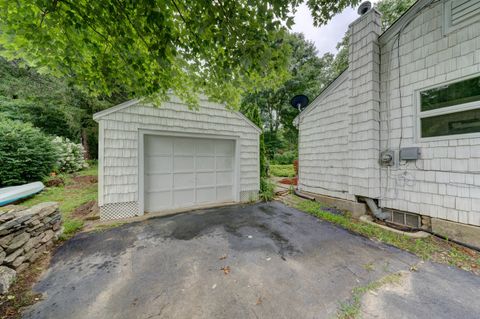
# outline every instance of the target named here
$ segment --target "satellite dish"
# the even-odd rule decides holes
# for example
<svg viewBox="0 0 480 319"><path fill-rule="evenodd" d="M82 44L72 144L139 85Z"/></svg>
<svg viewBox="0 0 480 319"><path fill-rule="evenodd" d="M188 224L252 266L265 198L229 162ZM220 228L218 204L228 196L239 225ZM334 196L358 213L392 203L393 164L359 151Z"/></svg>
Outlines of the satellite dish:
<svg viewBox="0 0 480 319"><path fill-rule="evenodd" d="M308 97L304 95L297 95L293 97L290 102L292 106L300 112L308 105L309 101Z"/></svg>
<svg viewBox="0 0 480 319"><path fill-rule="evenodd" d="M370 1L364 1L359 7L357 11L357 13L361 16L368 12L371 9L372 5Z"/></svg>

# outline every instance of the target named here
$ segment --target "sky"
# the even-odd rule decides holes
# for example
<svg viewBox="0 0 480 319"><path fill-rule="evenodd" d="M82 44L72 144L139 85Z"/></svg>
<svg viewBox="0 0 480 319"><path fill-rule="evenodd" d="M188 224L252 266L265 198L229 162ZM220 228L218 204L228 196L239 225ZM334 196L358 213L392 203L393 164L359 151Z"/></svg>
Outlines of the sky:
<svg viewBox="0 0 480 319"><path fill-rule="evenodd" d="M313 19L308 8L304 3L298 9L295 15L295 24L292 28L292 32L301 32L305 35L306 39L313 41L318 51L318 55L321 56L328 52L335 53L337 52L336 45L340 41L347 30L349 24L358 18L357 9L359 7L351 8L352 7L347 8L341 13L333 17L328 24L319 28L313 27ZM380 0L369 0L374 4Z"/></svg>

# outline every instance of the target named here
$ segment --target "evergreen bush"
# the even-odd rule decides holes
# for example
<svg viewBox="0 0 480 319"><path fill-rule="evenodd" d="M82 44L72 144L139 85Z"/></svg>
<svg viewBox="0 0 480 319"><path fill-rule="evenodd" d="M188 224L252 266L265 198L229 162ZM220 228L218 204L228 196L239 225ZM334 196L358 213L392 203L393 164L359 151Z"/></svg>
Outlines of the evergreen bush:
<svg viewBox="0 0 480 319"><path fill-rule="evenodd" d="M3 118L0 122L0 186L5 186L18 185L41 180L51 172L54 167L56 160L56 152L49 137L38 129L28 123L24 123Z"/></svg>

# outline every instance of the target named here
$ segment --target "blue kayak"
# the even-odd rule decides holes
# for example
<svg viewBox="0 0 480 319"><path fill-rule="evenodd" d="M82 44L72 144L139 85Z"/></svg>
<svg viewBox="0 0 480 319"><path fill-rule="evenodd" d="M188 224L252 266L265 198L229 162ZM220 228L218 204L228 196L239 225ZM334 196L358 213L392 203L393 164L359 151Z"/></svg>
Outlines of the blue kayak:
<svg viewBox="0 0 480 319"><path fill-rule="evenodd" d="M0 206L2 206L15 202L19 200L33 195L43 190L45 187L42 182L35 182L31 183L22 185L0 188Z"/></svg>

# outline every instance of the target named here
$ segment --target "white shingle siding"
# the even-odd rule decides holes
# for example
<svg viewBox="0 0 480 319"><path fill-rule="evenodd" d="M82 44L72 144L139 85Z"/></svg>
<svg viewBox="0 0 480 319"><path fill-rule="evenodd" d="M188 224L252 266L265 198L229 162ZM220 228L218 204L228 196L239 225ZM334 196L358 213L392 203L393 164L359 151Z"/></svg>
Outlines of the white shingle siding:
<svg viewBox="0 0 480 319"><path fill-rule="evenodd" d="M180 133L215 135L238 137L240 152L240 194L239 198L244 199L256 195L259 190L259 130L236 112L225 109L223 105L210 102L205 99L200 99L200 108L196 110L191 110L176 97L171 97L171 101L163 103L159 108L149 105L135 104L101 116L98 120L100 124L101 138L99 156L101 170L99 184L99 206L118 203L132 203L138 203L139 199L138 154L139 140L139 130L147 130L169 132L173 135Z"/></svg>
<svg viewBox="0 0 480 319"><path fill-rule="evenodd" d="M474 19L458 28L446 31L444 6L447 1L440 1L421 9L428 1L420 0L406 17L411 16L410 22L394 26L379 38L375 36L379 26L377 13L372 10L351 25L350 67L342 76L344 81L316 100L298 119L300 132L299 155L299 184L304 190L337 197L354 199L356 195L378 198L381 206L420 214L472 225L480 225L480 137L466 138L459 135L427 140L417 138L417 98L420 90L468 77L480 75L480 19ZM399 150L399 146L404 147L417 146L421 148L421 159L414 162L402 163L399 167L381 168L378 164L379 152L386 149ZM400 51L397 52L397 35L400 30ZM401 92L399 86L398 54L400 57L400 76Z"/></svg>
<svg viewBox="0 0 480 319"><path fill-rule="evenodd" d="M381 134L381 149L393 148L397 149L402 135L401 147L419 146L422 152L420 160L390 169L383 168L381 172L382 193L380 204L385 207L410 211L421 214L467 224L480 225L480 208L475 200L480 188L480 184L475 184L475 180L480 178L480 138L462 138L462 136L439 138L434 141L425 141L420 139L416 131L417 120L417 104L418 92L426 87L437 86L469 76L480 75L480 20L447 33L444 30L444 3L439 2L423 10L402 31L400 37L400 70L402 103L402 110L399 102L397 36L381 39Z"/></svg>
<svg viewBox="0 0 480 319"><path fill-rule="evenodd" d="M334 91L313 101L310 107L312 111L302 117L299 135L299 160L301 164L299 168L299 188L305 191L324 194L349 199L353 198L348 195L349 175L347 170L349 158L348 143L349 134L348 127L348 102L349 78L344 74L337 80L338 84Z"/></svg>

